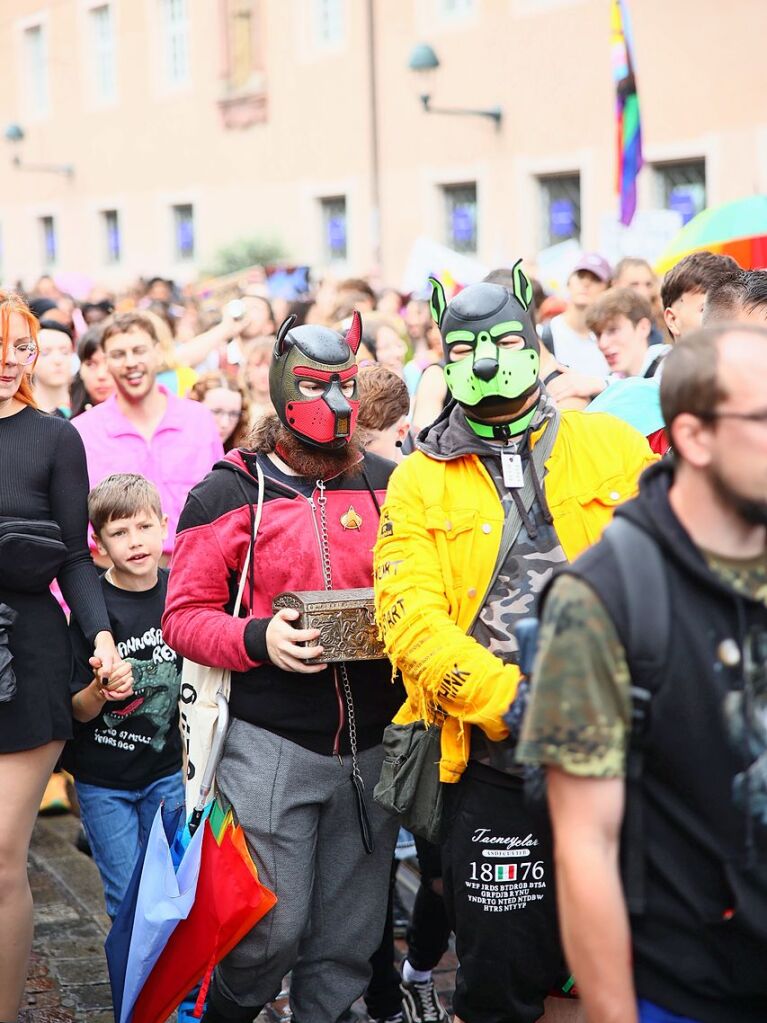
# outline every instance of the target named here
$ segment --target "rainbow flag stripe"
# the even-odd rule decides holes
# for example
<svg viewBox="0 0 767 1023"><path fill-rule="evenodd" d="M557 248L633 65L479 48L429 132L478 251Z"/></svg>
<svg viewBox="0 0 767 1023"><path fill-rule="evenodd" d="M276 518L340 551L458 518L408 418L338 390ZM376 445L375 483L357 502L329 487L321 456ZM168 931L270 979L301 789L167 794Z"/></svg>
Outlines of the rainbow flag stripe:
<svg viewBox="0 0 767 1023"><path fill-rule="evenodd" d="M625 225L631 224L637 205L636 183L639 172L643 165L640 114L633 59L634 46L628 9L628 0L612 0L611 17L611 50L613 78L616 90L617 164L617 179L616 188L620 201L620 221Z"/></svg>

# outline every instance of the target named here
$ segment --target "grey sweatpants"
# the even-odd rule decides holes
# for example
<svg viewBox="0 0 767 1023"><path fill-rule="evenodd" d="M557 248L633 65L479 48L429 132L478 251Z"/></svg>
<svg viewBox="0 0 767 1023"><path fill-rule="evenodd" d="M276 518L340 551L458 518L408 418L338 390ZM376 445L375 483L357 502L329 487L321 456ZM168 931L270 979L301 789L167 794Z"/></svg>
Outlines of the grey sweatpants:
<svg viewBox="0 0 767 1023"><path fill-rule="evenodd" d="M223 795L231 803L246 834L261 880L277 894L278 904L224 959L217 970L217 985L222 994L241 1005L263 1005L278 994L284 977L292 969L290 1003L296 1023L335 1023L366 989L370 974L369 959L380 943L385 919L392 857L398 822L375 804L371 795L380 773L383 754L381 745L358 754L376 850L370 856L363 848L350 772L352 759L320 755L236 718L230 726L216 780Z"/></svg>

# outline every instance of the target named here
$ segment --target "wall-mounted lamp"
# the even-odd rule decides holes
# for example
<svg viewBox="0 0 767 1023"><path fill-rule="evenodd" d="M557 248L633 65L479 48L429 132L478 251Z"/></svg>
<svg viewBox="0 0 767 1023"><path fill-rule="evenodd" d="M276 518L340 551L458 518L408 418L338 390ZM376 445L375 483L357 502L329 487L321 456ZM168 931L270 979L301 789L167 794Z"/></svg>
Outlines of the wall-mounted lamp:
<svg viewBox="0 0 767 1023"><path fill-rule="evenodd" d="M74 166L70 164L32 164L23 162L17 153L12 158L13 165L18 169L24 171L60 174L68 178L73 178L75 171ZM21 126L17 123L11 123L5 127L4 138L12 145L17 145L23 141L25 134Z"/></svg>
<svg viewBox="0 0 767 1023"><path fill-rule="evenodd" d="M429 80L431 75L440 65L436 52L429 44L422 43L415 46L411 53L407 68L420 76L419 80L424 88ZM424 90L420 95L420 99L425 112L439 114L482 117L491 119L495 123L496 129L500 127L502 119L502 109L498 106L484 109L466 108L449 108L432 106L430 93Z"/></svg>

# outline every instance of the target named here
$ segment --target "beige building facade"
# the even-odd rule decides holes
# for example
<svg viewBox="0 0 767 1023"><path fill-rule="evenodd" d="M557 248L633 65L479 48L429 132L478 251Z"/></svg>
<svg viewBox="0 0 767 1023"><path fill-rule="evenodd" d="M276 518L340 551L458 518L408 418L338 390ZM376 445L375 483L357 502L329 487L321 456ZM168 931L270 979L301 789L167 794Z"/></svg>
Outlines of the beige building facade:
<svg viewBox="0 0 767 1023"><path fill-rule="evenodd" d="M397 286L416 237L430 237L492 266L572 237L594 249L615 214L615 102L610 53L610 0L0 0L0 205L0 279L30 284L43 270L77 271L117 288L139 275L163 274L183 281L195 277L221 247L247 237L278 241L289 260L343 273L368 273ZM767 190L767 66L763 54L767 23L766 0L732 0L727 4L682 0L631 0L646 163L639 182L639 211L672 208L685 218L701 206ZM427 73L408 69L413 47L427 42L438 56L439 68ZM498 107L502 118L438 113L437 108L489 110ZM426 92L434 112L426 112L418 95Z"/></svg>

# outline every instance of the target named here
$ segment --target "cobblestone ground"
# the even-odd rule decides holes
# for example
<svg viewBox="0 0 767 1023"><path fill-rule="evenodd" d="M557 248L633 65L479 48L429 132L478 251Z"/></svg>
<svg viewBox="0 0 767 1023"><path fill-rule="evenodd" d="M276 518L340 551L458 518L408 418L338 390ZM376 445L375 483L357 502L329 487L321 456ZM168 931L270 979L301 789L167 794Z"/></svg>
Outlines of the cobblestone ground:
<svg viewBox="0 0 767 1023"><path fill-rule="evenodd" d="M35 937L28 981L19 1019L22 1023L78 1023L87 1019L90 1023L112 1023L111 1001L103 945L110 922L104 911L99 876L91 860L76 849L73 843L79 823L73 816L66 815L61 817L39 818L35 829L30 855L30 879L35 905Z"/></svg>

